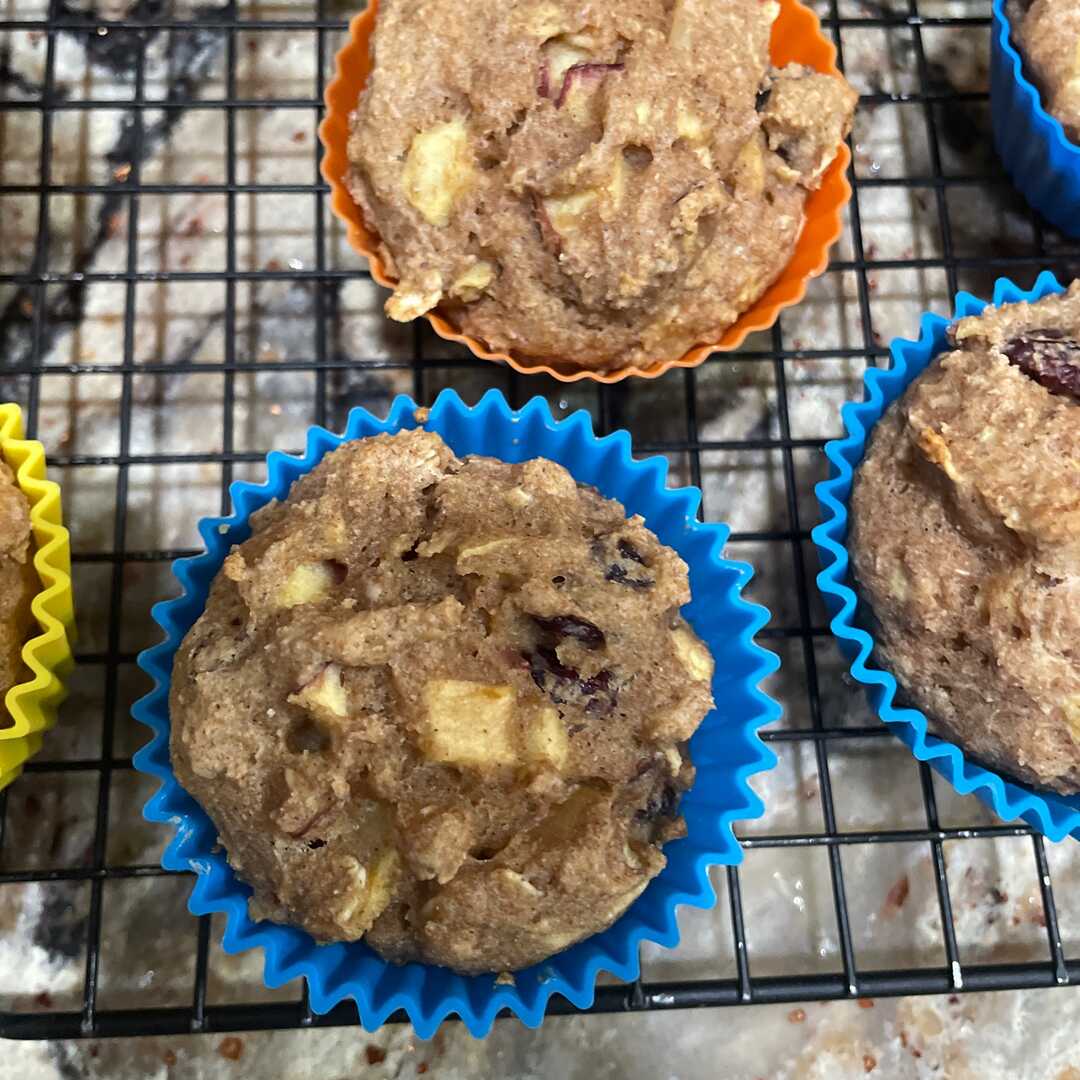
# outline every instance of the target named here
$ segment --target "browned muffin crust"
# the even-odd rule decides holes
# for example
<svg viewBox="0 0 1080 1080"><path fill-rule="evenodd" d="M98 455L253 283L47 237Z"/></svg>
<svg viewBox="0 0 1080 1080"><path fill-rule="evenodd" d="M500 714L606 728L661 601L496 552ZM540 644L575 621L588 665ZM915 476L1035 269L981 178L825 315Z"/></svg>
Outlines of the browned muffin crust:
<svg viewBox="0 0 1080 1080"><path fill-rule="evenodd" d="M953 331L956 348L936 360L877 424L853 489L851 548L856 578L875 616L880 656L941 735L958 742L977 757L1025 781L1066 793L1080 791L1080 284L1074 282L1066 296L1004 306L958 322Z"/></svg>
<svg viewBox="0 0 1080 1080"><path fill-rule="evenodd" d="M21 651L29 635L32 618L30 604L39 586L33 566L33 550L31 540L30 508L25 497L16 485L14 475L8 466L0 459L0 726L10 722L2 703L9 689L24 678L25 669L21 659Z"/></svg>
<svg viewBox="0 0 1080 1080"><path fill-rule="evenodd" d="M660 845L683 831L676 804L694 775L684 744L711 707L712 657L677 612L690 599L686 566L641 523L548 460L512 465L485 458L457 459L436 435L416 432L349 442L295 484L288 499L256 514L253 537L229 554L201 617L178 652L172 683L172 755L177 776L214 819L233 866L254 888L257 914L301 926L322 940L364 939L392 961L419 959L470 972L520 969L608 927L666 863Z"/></svg>
<svg viewBox="0 0 1080 1080"><path fill-rule="evenodd" d="M801 231L806 193L816 187L851 123L856 95L844 81L793 64L779 71L768 64L769 33L779 7L769 0L478 0L466 5L430 0L382 0L374 38L374 66L351 122L349 189L382 239L381 254L400 281L386 311L406 321L436 308L461 330L496 348L570 367L613 370L681 357L697 343L716 340L782 271Z"/></svg>

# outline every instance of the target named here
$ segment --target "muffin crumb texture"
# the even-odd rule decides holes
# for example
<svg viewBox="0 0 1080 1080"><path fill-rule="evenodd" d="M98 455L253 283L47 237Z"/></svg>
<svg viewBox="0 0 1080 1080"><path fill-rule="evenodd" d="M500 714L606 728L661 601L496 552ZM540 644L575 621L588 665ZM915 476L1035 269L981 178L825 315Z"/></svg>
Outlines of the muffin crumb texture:
<svg viewBox="0 0 1080 1080"><path fill-rule="evenodd" d="M1080 3L1075 0L1008 0L1007 10L1012 36L1023 56L1029 75L1042 91L1044 108L1061 122L1069 138L1075 142L1080 140Z"/></svg>
<svg viewBox="0 0 1080 1080"><path fill-rule="evenodd" d="M950 331L956 348L935 360L878 422L853 487L850 546L856 578L872 612L881 659L941 736L956 741L977 758L1026 782L1067 794L1080 789L1080 286L1075 282L1065 295L988 309L980 316L961 319Z"/></svg>
<svg viewBox="0 0 1080 1080"><path fill-rule="evenodd" d="M843 80L793 64L778 70L769 63L769 35L780 6L770 0L477 0L464 6L433 0L381 0L373 42L373 69L351 120L349 189L381 241L380 254L399 282L386 310L394 319L409 320L436 308L457 328L495 348L569 369L614 370L680 358L696 344L715 341L760 296L788 262L801 230L807 193L818 186L850 125L857 96Z"/></svg>
<svg viewBox="0 0 1080 1080"><path fill-rule="evenodd" d="M23 678L25 670L21 657L22 648L30 635L31 621L31 602L37 590L37 580L33 565L33 551L31 541L30 509L25 497L17 486L11 469L0 459L0 727L8 723L8 717L2 703L6 693Z"/></svg>
<svg viewBox="0 0 1080 1080"><path fill-rule="evenodd" d="M235 870L254 887L253 914L300 926L321 940L365 940L391 961L423 960L468 972L517 971L611 925L665 864L661 843L685 833L676 805L694 776L685 744L711 707L712 657L678 612L690 598L686 565L623 507L576 483L562 466L540 459L513 465L481 457L456 458L437 435L417 431L347 443L295 483L287 500L271 504L253 516L253 535L227 557L202 614L177 654L171 692L172 752L176 776L213 818Z"/></svg>

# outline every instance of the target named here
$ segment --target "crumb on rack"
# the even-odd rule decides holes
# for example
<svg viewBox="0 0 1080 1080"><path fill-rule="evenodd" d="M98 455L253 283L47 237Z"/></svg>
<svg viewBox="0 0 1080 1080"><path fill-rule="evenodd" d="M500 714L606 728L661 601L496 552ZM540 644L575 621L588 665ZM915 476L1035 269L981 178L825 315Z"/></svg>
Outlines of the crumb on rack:
<svg viewBox="0 0 1080 1080"><path fill-rule="evenodd" d="M413 414L414 420L419 424L424 424L428 421L430 414L430 409L427 407L418 407Z"/></svg>

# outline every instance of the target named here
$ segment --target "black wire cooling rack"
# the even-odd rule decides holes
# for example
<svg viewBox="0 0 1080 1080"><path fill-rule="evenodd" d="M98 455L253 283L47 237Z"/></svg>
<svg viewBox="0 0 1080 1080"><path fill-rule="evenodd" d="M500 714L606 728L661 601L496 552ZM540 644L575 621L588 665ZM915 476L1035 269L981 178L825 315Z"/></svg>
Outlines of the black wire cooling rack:
<svg viewBox="0 0 1080 1080"><path fill-rule="evenodd" d="M319 178L317 138L324 87L349 14L325 0L287 8L191 7L182 12L167 0L138 0L113 21L62 0L7 0L0 23L0 112L29 109L40 116L41 150L35 182L0 185L0 205L11 196L29 197L35 217L31 258L0 280L15 289L1 316L0 389L25 401L31 433L40 427L43 377L78 382L99 373L119 377L119 440L114 454L78 455L50 446L51 464L68 475L97 465L115 468L112 544L75 554L76 572L93 570L100 589L82 594L80 603L108 609L105 647L78 658L102 678L100 742L92 751L66 759L34 762L0 802L0 888L74 882L89 893L84 914L73 919L62 902L46 908L45 917L66 928L68 954L79 956L83 989L64 1007L47 995L0 1014L0 1036L18 1038L116 1036L323 1026L355 1022L351 1004L315 1017L305 999L216 1002L208 991L212 920L198 919L189 996L159 1007L151 1000L114 1008L99 993L100 972L119 928L103 925L103 892L109 884L140 878L150 907L172 877L155 865L124 865L110 858L111 788L132 772L125 686L135 655L125 644L132 613L125 605L125 570L135 564L163 566L186 550L138 550L128 538L132 470L202 463L220 464L220 506L226 509L230 481L263 457L237 444L237 378L265 366L237 343L238 292L256 283L291 281L310 290L313 354L279 361L279 369L313 373L313 422L341 424L356 374L397 377L421 403L430 403L441 381L500 386L517 406L539 391L557 404L570 391L542 378L526 378L443 347L435 359L426 329L416 329L406 356L349 355L338 338L341 285L359 272L333 263L326 187ZM863 85L862 110L902 110L926 124L926 174L881 176L853 167L849 248L839 248L831 270L852 279L860 333L848 347L813 348L785 333L788 315L734 358L771 368L773 428L733 440L701 438L700 388L707 369L668 373L663 407L675 415L678 437L643 436L626 401L644 384L575 387L573 401L590 409L599 432L630 425L639 452L665 453L685 463L685 479L699 485L705 454L777 454L786 502L787 527L734 534L733 545L756 544L760 570L781 565L794 593L790 625L777 618L761 636L804 670L805 727L770 730L767 741L808 746L817 767L822 829L743 837L745 849L817 847L827 858L838 940L836 971L795 953L779 968L756 974L738 868L725 870L733 967L727 977L601 985L593 1011L606 1012L1063 986L1080 981L1080 957L1064 951L1044 841L1024 827L983 822L966 828L943 824L930 771L919 770L923 821L870 830L844 827L830 780L830 755L850 742L893 738L875 722L836 727L824 716L817 646L828 637L812 592L816 567L807 542L817 508L799 494L798 461L819 453L824 440L793 435L790 409L793 365L833 359L883 363L888 351L874 324L871 301L879 280L892 271L936 272L950 296L961 284L986 289L999 272L1027 281L1047 265L1070 278L1080 252L1022 208L989 151L985 78L958 87L953 74L968 62L960 48L927 49L926 36L958 31L988 37L988 3L966 8L961 0L896 1L892 8L830 0L818 7L843 59L854 34L877 33L888 53L905 61L913 85ZM858 963L850 909L861 883L845 879L842 855L852 846L922 843L929 849L942 929L942 962L885 970ZM945 846L1005 837L1030 845L1045 926L1045 955L992 965L966 960L957 941ZM135 376L197 373L221 376L222 452L143 454L132 451ZM137 293L155 284L216 281L224 288L222 362L136 360ZM146 269L137 240L141 201L197 192L225 200L224 270ZM17 857L4 859L3 840L35 813L35 785L56 774L77 774L94 788L92 837L78 858L39 869L20 869ZM309 199L313 209L313 266L243 269L238 258L239 199L266 193ZM238 127L246 110L290 109L303 118L311 168L304 182L262 184L239 168ZM187 109L222 112L222 182L149 183L142 176L150 144L162 139ZM61 271L49 260L55 197L102 197L98 241L117 210L127 218L126 265L103 271L88 257ZM126 114L121 139L107 159L116 166L105 183L60 183L54 178L55 129L61 114L119 108ZM96 281L112 282L123 295L123 357L45 365L46 351L68 327L80 292ZM311 93L274 98L237 92L241 44L266 34L310 40L317 58ZM860 206L880 199L917 200L940 235L929 257L879 258L876 236L863 233ZM90 59L124 74L130 99L58 91L58 47L65 37L79 41ZM46 53L41 86L22 85L7 65L4 40L15 31L41 35ZM981 221L959 236L956 221L971 191L997 193L1015 222L1003 237ZM173 73L162 92L147 93L147 51L162 44ZM981 165L956 169L949 154L958 145ZM218 96L203 96L202 80L213 70L221 84ZM552 1013L572 1011L563 999L553 1000Z"/></svg>

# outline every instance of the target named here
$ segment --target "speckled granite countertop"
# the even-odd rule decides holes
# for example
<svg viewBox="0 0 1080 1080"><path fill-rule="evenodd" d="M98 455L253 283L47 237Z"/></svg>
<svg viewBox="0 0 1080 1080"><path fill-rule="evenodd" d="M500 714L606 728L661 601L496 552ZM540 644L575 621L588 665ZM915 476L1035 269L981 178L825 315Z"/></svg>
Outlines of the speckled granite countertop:
<svg viewBox="0 0 1080 1080"><path fill-rule="evenodd" d="M1063 990L550 1020L538 1033L506 1021L482 1044L451 1024L427 1045L400 1027L369 1035L353 1029L113 1041L0 1044L0 1078L468 1076L545 1077L924 1077L1080 1080L1080 994ZM501 369L460 369L457 349L384 320L378 288L345 276L320 300L306 274L319 262L315 197L286 193L238 194L236 268L279 271L271 280L235 283L236 322L230 326L221 280L139 281L132 359L157 366L132 378L131 455L262 452L296 445L316 417L338 425L353 404L384 413L394 392L415 390L412 371L343 364L323 376L280 364L314 357L320 318L335 361L427 356L421 392L453 384L468 398L507 380ZM75 279L49 286L43 327L38 432L56 461L74 537L82 654L61 727L46 741L46 760L99 756L106 709L115 715L114 756L126 756L145 740L126 710L147 686L129 659L156 636L146 612L168 588L167 552L196 544L195 520L220 508L222 464L197 459L167 466L129 465L127 514L116 514L116 456L125 436L117 417L122 378L107 369L124 358L124 282ZM921 15L977 17L948 27L887 25L908 3L840 0L840 14L868 23L843 27L844 62L865 99L854 133L864 254L871 261L941 259L940 213L948 214L957 285L987 295L995 273L967 259L1065 250L1059 238L1034 232L1031 216L1005 182L964 181L994 171L984 102L970 96L933 105L885 101L918 88L920 71L934 94L986 89L988 2L922 0ZM912 332L923 309L946 311L950 284L942 267L873 266L861 280L849 231L835 253L841 265L813 284L806 302L781 320L786 347L821 351L785 362L790 435L809 444L791 454L800 521L791 521L779 450L706 450L701 461L706 515L733 525L731 554L756 564L752 596L771 607L777 627L799 626L793 560L815 558L796 541L815 518L811 487L823 472L815 441L838 432L838 405L854 394L864 369L861 285L874 342ZM77 186L126 179L133 145L130 38L98 25L103 18L192 17L190 30L148 33L145 97L175 105L144 111L143 183L224 184L226 113L197 106L225 92L225 37L211 21L238 8L188 0L53 0L69 18L85 12L87 32L56 37L55 82L66 100L115 101L115 109L62 109L51 117L51 183ZM197 923L186 913L187 879L125 877L104 886L99 1007L190 1004ZM753 974L839 971L838 936L825 847L753 848L740 874ZM0 1009L79 1009L82 1000L89 884L83 880L0 884ZM962 962L1046 960L1046 929L1031 839L1015 836L943 845ZM856 961L863 969L944 964L941 917L926 843L844 846ZM0 870L36 870L93 863L97 774L41 771L18 781L9 794ZM832 742L826 755L840 829L926 827L918 769L892 737ZM220 271L228 260L224 193L142 195L132 250L141 271ZM696 377L696 423L704 440L775 439L780 431L776 366L733 355L712 360ZM59 194L49 197L48 269L79 274L124 270L129 258L127 201L114 193ZM38 183L42 129L40 111L3 106L37 97L47 64L45 38L25 28L0 32L0 184ZM237 33L235 93L250 98L311 98L342 36L276 31ZM312 184L316 170L312 109L283 106L235 113L238 183ZM757 837L823 829L819 762L810 743L775 743L781 764L758 784L769 811L742 834ZM724 875L716 876L721 901L713 912L683 911L678 950L646 950L648 978L732 977L735 967ZM674 378L626 384L610 397L611 419L648 445L687 440L685 383ZM136 773L118 768L110 779L107 866L156 864L165 835L138 816L150 786ZM34 294L0 279L0 399L27 399L25 368L35 343ZM225 957L216 920L210 940L208 998L211 1003L296 999L298 988L262 989L258 956ZM812 641L823 721L833 727L874 723L827 637ZM0 196L0 275L32 267L39 210L36 193ZM1080 956L1080 857L1072 843L1047 846L1066 954ZM805 655L797 638L774 638L785 664L769 689L785 703L785 728L810 724ZM535 379L516 384L517 393L544 392L558 411L598 407L594 390ZM942 825L960 827L992 821L984 808L935 782ZM118 639L110 642L111 552L121 521L128 558L119 584ZM352 271L359 266L324 205L325 266ZM239 14L264 19L312 16L311 4L240 2ZM0 0L0 18L41 18L47 0ZM949 185L888 186L887 178L931 175L939 163ZM232 376L198 369L233 355L253 368ZM671 453L674 482L689 481L686 455ZM101 659L112 647L125 658L112 676ZM232 477L261 474L255 461L236 464ZM348 9L328 0L322 15L341 18ZM222 406L227 386L235 407L229 424ZM811 625L824 622L812 596Z"/></svg>

